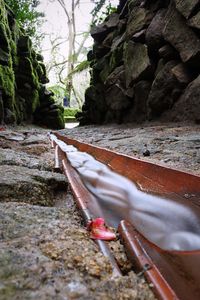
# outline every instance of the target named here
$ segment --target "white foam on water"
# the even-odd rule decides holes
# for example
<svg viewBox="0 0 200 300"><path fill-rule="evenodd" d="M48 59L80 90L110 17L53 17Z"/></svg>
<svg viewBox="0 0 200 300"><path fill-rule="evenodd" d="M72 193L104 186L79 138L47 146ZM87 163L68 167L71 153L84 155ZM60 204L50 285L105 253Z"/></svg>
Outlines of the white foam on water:
<svg viewBox="0 0 200 300"><path fill-rule="evenodd" d="M200 221L194 210L187 206L181 204L170 199L165 199L156 195L148 194L138 189L134 183L128 179L112 171L105 165L95 159L89 154L79 151L73 146L68 145L58 139L54 135L54 140L67 155L68 160L80 175L83 182L90 192L94 194L98 199L98 203L102 210L106 220L112 226L117 227L119 223L122 219L130 221L140 233L144 235L149 240L161 248L167 250L178 250L183 251L200 250Z"/></svg>

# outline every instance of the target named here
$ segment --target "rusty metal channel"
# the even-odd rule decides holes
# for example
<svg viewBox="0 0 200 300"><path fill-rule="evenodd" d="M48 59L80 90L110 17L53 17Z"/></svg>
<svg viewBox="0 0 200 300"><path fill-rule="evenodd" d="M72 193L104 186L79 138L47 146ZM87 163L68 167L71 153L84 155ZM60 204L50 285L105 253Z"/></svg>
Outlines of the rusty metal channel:
<svg viewBox="0 0 200 300"><path fill-rule="evenodd" d="M163 250L150 242L141 235L133 226L129 221L121 221L119 228L119 232L129 257L139 272L143 272L148 281L152 283L154 291L160 299L171 300L171 299L192 300L200 299L200 251L169 251ZM70 139L65 136L55 133L56 137L70 145L74 145L77 149L88 153L107 165L113 170L135 182L139 189L148 193L165 196L196 210L200 219L200 177L187 173L175 170L150 163L98 147L80 142L76 140ZM87 191L77 173L67 162L66 157L63 160L64 171L70 181L78 203L86 220L90 218L101 216L101 212L96 204L96 199L92 194ZM58 165L58 149L56 149L57 163Z"/></svg>
<svg viewBox="0 0 200 300"><path fill-rule="evenodd" d="M54 167L56 171L61 170L61 168L68 179L70 185L77 205L81 213L86 226L90 220L97 218L101 214L97 208L96 202L96 198L87 190L81 180L77 172L71 166L67 160L65 153L61 151L57 144L53 140L52 145L55 150L55 163ZM112 276L113 277L122 275L120 270L107 242L100 240L96 240L96 242L99 247L101 251L109 260L112 266L113 271Z"/></svg>

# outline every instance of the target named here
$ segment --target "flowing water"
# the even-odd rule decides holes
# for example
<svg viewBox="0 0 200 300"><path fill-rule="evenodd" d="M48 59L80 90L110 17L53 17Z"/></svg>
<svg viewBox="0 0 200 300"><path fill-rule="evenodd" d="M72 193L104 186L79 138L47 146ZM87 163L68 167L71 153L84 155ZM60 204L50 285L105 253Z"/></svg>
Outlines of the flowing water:
<svg viewBox="0 0 200 300"><path fill-rule="evenodd" d="M98 199L98 204L104 215L107 223L112 226L117 227L120 221L123 219L130 221L140 233L144 235L147 239L163 249L168 250L176 250L183 251L200 250L200 221L195 210L189 206L183 205L172 200L163 198L158 196L146 193L138 189L134 183L128 179L110 170L107 166L96 160L90 155L86 153L78 151L74 146L68 145L53 136L53 138L59 146L67 155L69 161L79 174L83 182L90 192L94 194Z"/></svg>

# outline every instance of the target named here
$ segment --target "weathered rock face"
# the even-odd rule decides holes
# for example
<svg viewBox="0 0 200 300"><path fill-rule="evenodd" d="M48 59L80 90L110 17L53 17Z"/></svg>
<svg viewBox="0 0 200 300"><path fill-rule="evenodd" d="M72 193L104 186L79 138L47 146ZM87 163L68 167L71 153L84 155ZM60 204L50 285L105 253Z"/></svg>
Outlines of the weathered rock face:
<svg viewBox="0 0 200 300"><path fill-rule="evenodd" d="M33 48L30 38L24 34L17 24L13 14L5 4L3 0L0 0L0 74L0 124L4 123L9 124L19 124L23 122L36 123L50 127L57 128L64 128L63 109L56 105L52 95L46 91L45 85L48 81L46 75L46 71L42 56L36 53ZM55 113L55 107L51 107L52 103L57 108ZM42 110L45 105L46 111Z"/></svg>
<svg viewBox="0 0 200 300"><path fill-rule="evenodd" d="M91 87L87 90L82 113L79 117L81 124L113 122L138 122L148 120L161 119L178 121L185 120L200 122L196 112L199 111L199 90L198 86L200 67L200 8L199 1L163 0L146 1L138 0L120 0L116 13L107 18L104 23L96 27L92 31L94 42L93 50L88 57L91 62ZM91 91L94 92L91 98Z"/></svg>

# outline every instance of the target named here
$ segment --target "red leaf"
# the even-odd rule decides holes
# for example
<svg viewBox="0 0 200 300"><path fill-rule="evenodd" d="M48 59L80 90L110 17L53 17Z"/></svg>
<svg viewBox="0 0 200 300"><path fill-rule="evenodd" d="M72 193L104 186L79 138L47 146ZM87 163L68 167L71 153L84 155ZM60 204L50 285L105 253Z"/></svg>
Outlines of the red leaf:
<svg viewBox="0 0 200 300"><path fill-rule="evenodd" d="M103 218L97 218L91 221L87 224L87 228L90 232L90 237L93 239L108 240L112 240L116 239L116 236L114 232L105 226L105 222Z"/></svg>

